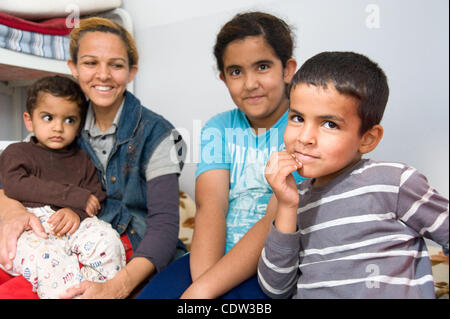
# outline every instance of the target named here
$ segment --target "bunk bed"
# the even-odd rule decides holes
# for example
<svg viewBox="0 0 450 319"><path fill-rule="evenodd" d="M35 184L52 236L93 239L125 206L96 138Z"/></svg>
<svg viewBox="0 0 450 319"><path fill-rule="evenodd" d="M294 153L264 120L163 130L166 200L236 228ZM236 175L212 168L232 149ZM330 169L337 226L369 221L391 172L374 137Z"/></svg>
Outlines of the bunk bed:
<svg viewBox="0 0 450 319"><path fill-rule="evenodd" d="M28 15L11 12L0 7L0 94L10 96L13 113L10 117L13 119L12 130L8 137L0 136L0 153L9 143L23 139L22 115L26 89L35 80L44 76L57 74L71 76L67 63L69 56L69 42L68 35L71 29L66 27L68 23L64 23L70 14L66 13L67 17L51 17L59 13L50 11L44 16L34 8L27 8L28 12L33 11L35 17L51 18L37 22L25 20ZM81 18L89 16L100 16L109 18L123 25L133 35L133 26L131 18L127 11L121 8L113 8L106 11L96 12L91 4L86 10L76 8L77 12L83 14ZM102 9L121 5L121 1L96 2L97 8ZM126 88L133 93L133 82ZM61 19L63 22L65 26L61 26ZM20 29L14 27L20 24ZM79 1L82 5L86 1ZM15 13L19 16L11 16Z"/></svg>
<svg viewBox="0 0 450 319"><path fill-rule="evenodd" d="M61 9L54 11L49 9L43 10L46 6L41 3L46 0L39 1L31 0L22 0L20 1L11 1L12 5L22 6L26 3L30 4L25 9L25 15L22 10L14 11L5 11L2 5L8 1L0 2L0 93L11 96L13 113L10 117L14 119L13 131L7 139L0 135L0 153L9 144L23 139L23 133L22 114L24 110L26 88L37 79L44 76L58 74L72 76L66 62L69 57L69 50L68 31L63 28L59 31L53 32L58 34L45 34L45 29L38 30L41 26L30 23L28 30L16 30L10 25L2 24L1 14L4 13L22 18L40 19L60 17ZM132 20L128 12L120 8L122 0L57 0L48 0L49 4L55 4L61 6L68 4L78 3L87 5L86 9L80 8L81 18L95 15L111 19L121 24L132 34L134 33ZM187 194L180 190L180 225L179 238L189 250L193 234L195 210L195 203ZM18 39L34 39L36 44L24 43L19 43ZM6 43L4 34L8 34L12 38L11 43ZM134 93L134 86L132 81L127 88L130 92ZM99 8L106 9L109 5L117 8L95 12ZM94 2L96 7L92 7Z"/></svg>

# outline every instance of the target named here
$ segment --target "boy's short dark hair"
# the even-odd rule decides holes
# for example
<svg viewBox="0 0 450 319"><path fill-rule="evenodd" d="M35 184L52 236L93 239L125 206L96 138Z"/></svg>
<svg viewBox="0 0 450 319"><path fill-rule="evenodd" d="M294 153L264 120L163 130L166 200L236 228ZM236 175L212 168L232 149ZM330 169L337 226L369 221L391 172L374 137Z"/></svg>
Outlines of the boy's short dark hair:
<svg viewBox="0 0 450 319"><path fill-rule="evenodd" d="M31 115L36 106L39 97L39 93L47 93L57 97L65 98L76 103L80 109L80 115L83 122L88 108L88 103L84 93L77 82L67 77L55 75L57 76L48 76L40 79L28 88L28 93L26 103L27 112Z"/></svg>
<svg viewBox="0 0 450 319"><path fill-rule="evenodd" d="M290 84L289 93L298 85L303 83L326 88L329 83L333 85L339 93L351 96L358 100L358 114L361 119L360 135L363 134L375 125L380 123L388 100L389 93L389 89L386 76L382 69L374 62L369 59L364 55L352 52L322 52L307 60L301 67L294 76Z"/></svg>

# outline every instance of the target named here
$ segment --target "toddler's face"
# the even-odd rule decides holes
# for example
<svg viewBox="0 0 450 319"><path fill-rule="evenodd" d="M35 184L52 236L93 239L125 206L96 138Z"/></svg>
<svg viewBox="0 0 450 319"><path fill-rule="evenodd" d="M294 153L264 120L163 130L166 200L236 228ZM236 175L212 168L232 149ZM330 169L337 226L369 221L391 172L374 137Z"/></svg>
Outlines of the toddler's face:
<svg viewBox="0 0 450 319"><path fill-rule="evenodd" d="M39 144L48 148L57 150L62 149L70 145L77 136L81 122L80 109L76 102L67 99L62 97L56 97L48 93L39 93L36 106L31 116L27 113L23 114L26 127L30 132L34 132Z"/></svg>
<svg viewBox="0 0 450 319"><path fill-rule="evenodd" d="M359 161L361 157L359 150L362 139L359 133L361 121L357 113L357 102L354 98L341 94L330 84L325 88L304 84L299 84L291 92L291 103L289 113L289 118L285 133L284 139L287 151L295 156L304 166L298 172L303 176L309 178L316 178L313 186L321 186L333 179L343 170Z"/></svg>

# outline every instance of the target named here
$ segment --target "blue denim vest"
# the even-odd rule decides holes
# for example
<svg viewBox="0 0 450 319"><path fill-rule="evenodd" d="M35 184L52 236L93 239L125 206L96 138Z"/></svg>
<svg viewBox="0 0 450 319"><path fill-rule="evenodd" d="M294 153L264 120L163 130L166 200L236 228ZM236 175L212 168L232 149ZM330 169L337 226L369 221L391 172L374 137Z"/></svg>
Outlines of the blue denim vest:
<svg viewBox="0 0 450 319"><path fill-rule="evenodd" d="M87 132L83 130L79 142L81 148L88 153L97 168L102 185L107 195L107 199L103 202L101 211L97 216L107 222L111 223L112 227L117 230L119 234L127 234L135 251L145 232L147 211L146 202L146 189L145 168L153 152L160 142L170 134L173 127L166 119L142 106L140 102L134 95L127 91L125 95L125 101L116 134L116 141L107 162L106 172L88 141ZM102 177L105 173L106 182Z"/></svg>

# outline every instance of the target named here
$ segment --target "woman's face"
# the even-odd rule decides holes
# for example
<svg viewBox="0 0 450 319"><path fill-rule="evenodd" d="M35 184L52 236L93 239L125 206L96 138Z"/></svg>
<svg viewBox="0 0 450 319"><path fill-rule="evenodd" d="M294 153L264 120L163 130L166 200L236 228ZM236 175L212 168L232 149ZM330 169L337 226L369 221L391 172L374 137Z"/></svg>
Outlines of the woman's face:
<svg viewBox="0 0 450 319"><path fill-rule="evenodd" d="M119 36L111 33L99 32L89 32L82 36L79 42L78 63L74 64L72 60L68 60L68 64L74 77L78 79L79 84L84 92L91 101L94 107L107 108L118 108L122 102L124 93L128 84L134 77L137 71L137 66L129 67L129 63L128 56L125 44Z"/></svg>

